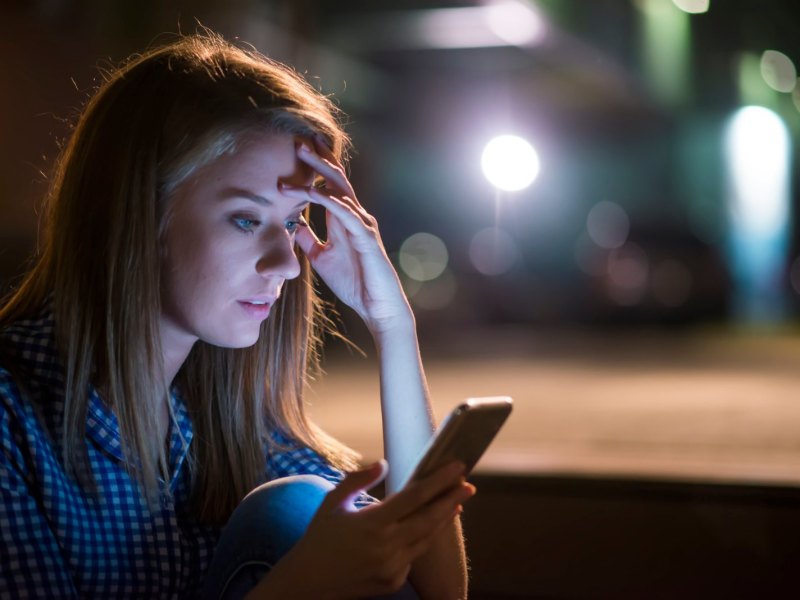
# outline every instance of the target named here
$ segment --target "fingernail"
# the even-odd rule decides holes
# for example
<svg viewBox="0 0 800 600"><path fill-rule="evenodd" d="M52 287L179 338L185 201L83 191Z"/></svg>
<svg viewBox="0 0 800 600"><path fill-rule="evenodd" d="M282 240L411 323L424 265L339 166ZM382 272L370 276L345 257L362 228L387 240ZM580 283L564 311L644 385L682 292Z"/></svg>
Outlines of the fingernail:
<svg viewBox="0 0 800 600"><path fill-rule="evenodd" d="M305 152L310 153L312 149L304 142L305 143L301 143L300 148L300 150Z"/></svg>

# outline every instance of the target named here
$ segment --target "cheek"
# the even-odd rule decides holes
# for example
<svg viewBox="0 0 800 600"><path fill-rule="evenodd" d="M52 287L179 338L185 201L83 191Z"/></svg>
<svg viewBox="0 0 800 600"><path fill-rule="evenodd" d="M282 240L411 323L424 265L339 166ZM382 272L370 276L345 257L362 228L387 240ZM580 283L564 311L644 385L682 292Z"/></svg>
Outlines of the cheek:
<svg viewBox="0 0 800 600"><path fill-rule="evenodd" d="M173 296L177 294L195 296L198 290L206 286L208 281L213 279L213 275L208 273L209 267L213 270L213 265L210 260L215 254L210 247L208 236L200 224L184 222L186 226L172 224L165 237L162 265L162 278L164 290Z"/></svg>
<svg viewBox="0 0 800 600"><path fill-rule="evenodd" d="M225 267L226 259L209 246L197 245L191 247L182 248L170 256L167 262L167 279L172 282L173 291L189 295L196 300L208 296L225 281L230 272Z"/></svg>

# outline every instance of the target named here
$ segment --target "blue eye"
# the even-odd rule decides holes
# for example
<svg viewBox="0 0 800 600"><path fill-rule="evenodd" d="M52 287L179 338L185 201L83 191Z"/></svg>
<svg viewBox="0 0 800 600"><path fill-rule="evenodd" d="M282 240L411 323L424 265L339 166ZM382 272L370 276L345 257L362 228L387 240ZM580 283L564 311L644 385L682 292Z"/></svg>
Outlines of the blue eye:
<svg viewBox="0 0 800 600"><path fill-rule="evenodd" d="M297 228L305 224L305 220L301 215L296 218L286 221L286 228L289 233L296 233Z"/></svg>
<svg viewBox="0 0 800 600"><path fill-rule="evenodd" d="M247 232L252 232L260 223L256 220L244 217L235 217L231 219L235 226L242 231Z"/></svg>

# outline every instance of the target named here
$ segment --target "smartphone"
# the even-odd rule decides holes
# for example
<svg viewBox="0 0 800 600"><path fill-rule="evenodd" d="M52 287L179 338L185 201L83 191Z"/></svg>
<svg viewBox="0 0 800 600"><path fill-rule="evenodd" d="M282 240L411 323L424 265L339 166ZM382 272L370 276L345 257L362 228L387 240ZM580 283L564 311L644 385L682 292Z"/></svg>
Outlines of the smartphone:
<svg viewBox="0 0 800 600"><path fill-rule="evenodd" d="M509 396L495 397L471 398L454 408L437 429L424 449L416 466L406 478L403 485L426 476L448 463L459 461L466 465L465 475L470 472L483 454L511 413L513 401Z"/></svg>

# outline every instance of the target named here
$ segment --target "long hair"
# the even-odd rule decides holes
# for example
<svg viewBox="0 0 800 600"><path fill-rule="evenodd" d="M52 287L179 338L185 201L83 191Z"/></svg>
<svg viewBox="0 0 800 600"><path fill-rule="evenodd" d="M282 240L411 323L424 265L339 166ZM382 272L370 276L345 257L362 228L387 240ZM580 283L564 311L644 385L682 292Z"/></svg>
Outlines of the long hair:
<svg viewBox="0 0 800 600"><path fill-rule="evenodd" d="M255 131L306 136L321 134L339 160L346 161L349 141L340 124L338 108L288 67L208 33L185 37L132 58L108 75L87 104L57 162L46 201L45 226L36 263L0 312L0 326L33 314L51 303L65 379L63 458L66 468L80 478L88 464L85 436L89 388L94 385L117 416L127 464L148 498L158 495L158 476L165 473L167 462L165 443L158 435L157 409L170 392L163 376L159 330L162 240L169 214L171 192L204 165L234 149L244 136ZM300 255L301 275L285 284L284 293L263 325L258 342L250 348L228 349L197 342L175 380L193 419L194 435L190 450L194 499L201 521L223 523L244 495L265 478L265 449L275 445L275 431L312 448L337 467L351 468L357 455L312 425L304 410L303 388L311 369L318 366L320 335L329 322L316 295L307 259Z"/></svg>

